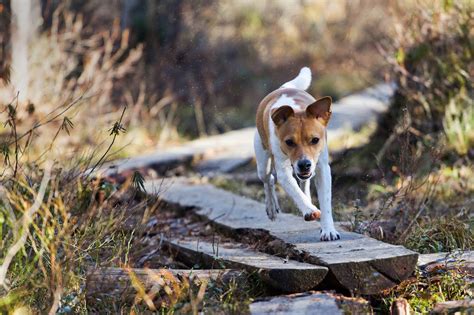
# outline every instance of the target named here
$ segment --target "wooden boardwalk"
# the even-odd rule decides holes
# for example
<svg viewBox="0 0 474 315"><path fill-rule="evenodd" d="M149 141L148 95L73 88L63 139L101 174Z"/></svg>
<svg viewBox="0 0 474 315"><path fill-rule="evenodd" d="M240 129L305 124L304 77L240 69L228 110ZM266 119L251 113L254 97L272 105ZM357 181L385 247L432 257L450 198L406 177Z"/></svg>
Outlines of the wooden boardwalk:
<svg viewBox="0 0 474 315"><path fill-rule="evenodd" d="M170 282L181 283L184 278L189 281L198 282L216 280L227 282L244 278L243 271L225 269L205 270L148 269L126 268L99 268L88 270L86 277L86 285L85 289L87 304L89 307L106 303L108 299L131 303L140 295L137 288L141 288L141 295L147 295L152 299L159 291L158 289L168 285L172 285Z"/></svg>
<svg viewBox="0 0 474 315"><path fill-rule="evenodd" d="M319 233L320 227L318 222L306 222L299 216L283 213L273 222L267 218L264 205L256 201L236 195L209 185L187 183L186 180L174 179L168 179L156 182L152 181L146 182L146 188L149 193L158 191L160 199L174 206L191 211L205 220L211 221L218 230L239 240L244 235L256 243L266 240L260 249L269 252L275 252L284 257L288 254L293 258L317 265L328 267L330 271L323 282L329 288L344 288L354 293L365 294L374 294L391 287L410 276L413 272L417 262L418 254L401 246L392 245L358 234L345 231L339 225L338 228L341 233L341 240L330 242L319 242Z"/></svg>
<svg viewBox="0 0 474 315"><path fill-rule="evenodd" d="M165 241L179 260L193 266L198 265L201 267L218 269L225 268L244 270L256 274L268 285L274 288L287 293L303 292L316 287L325 277L328 271L328 268L281 258L256 251L237 243L229 242L222 243L218 242L211 242L200 239L191 238L183 239L170 240Z"/></svg>

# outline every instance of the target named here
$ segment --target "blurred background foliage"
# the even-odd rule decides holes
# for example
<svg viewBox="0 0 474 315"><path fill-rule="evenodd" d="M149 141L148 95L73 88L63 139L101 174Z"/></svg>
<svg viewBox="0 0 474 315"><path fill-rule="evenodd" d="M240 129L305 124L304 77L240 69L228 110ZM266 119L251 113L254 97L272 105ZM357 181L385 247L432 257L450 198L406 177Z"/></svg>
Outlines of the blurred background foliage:
<svg viewBox="0 0 474 315"><path fill-rule="evenodd" d="M90 97L86 103L87 110L77 109L76 124L103 125L120 114L119 107L127 105L126 123L130 130L134 130L123 144L134 139L130 152L170 141L217 133L254 124L254 110L262 96L276 88L305 64L313 69L315 78L311 92L317 95L332 95L335 99L383 79L387 68L383 56L377 51L377 44L387 40L393 25L387 6L399 6L388 1L204 1L166 0L162 1L74 0L63 1L43 0L41 7L43 21L38 37L33 40L31 53L29 57L30 87L27 98L36 110L36 114L46 113L58 105L85 93ZM76 139L68 136L66 141L74 141L73 145L98 142L94 134L85 130L75 131ZM11 92L2 98L5 103L11 101ZM4 15L8 14L7 1L3 0ZM10 57L4 53L5 61Z"/></svg>
<svg viewBox="0 0 474 315"><path fill-rule="evenodd" d="M430 134L423 141L444 142L458 154L466 155L472 145L473 134L472 91L472 4L468 1L314 1L261 1L113 0L104 1L90 0L42 0L40 7L41 26L32 42L28 62L28 91L24 97L28 104L17 109L23 121L39 121L54 108L83 96L88 98L72 110L76 125L103 126L118 118L124 105L128 107L124 122L130 131L116 145L118 156L139 152L168 143L253 125L255 107L263 95L276 88L304 64L313 68L314 80L310 92L316 95L330 95L335 99L384 80L394 80L398 85L396 104L380 130L379 139L388 138L398 123L405 107L409 111L412 131ZM0 91L0 100L7 105L15 94L9 85L11 53L10 32L0 34L0 72L4 83ZM77 128L67 137L58 136L62 148L70 148L61 154L73 154L79 146L99 144L103 140L93 128ZM0 24L7 31L11 10L9 1L1 0ZM440 139L432 136L443 130Z"/></svg>

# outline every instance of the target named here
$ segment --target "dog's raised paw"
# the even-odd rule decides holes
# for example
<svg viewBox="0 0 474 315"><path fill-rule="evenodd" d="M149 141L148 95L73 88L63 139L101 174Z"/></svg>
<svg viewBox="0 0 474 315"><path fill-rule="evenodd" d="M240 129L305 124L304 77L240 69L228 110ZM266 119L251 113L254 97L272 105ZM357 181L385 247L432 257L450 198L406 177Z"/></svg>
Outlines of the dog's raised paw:
<svg viewBox="0 0 474 315"><path fill-rule="evenodd" d="M318 210L314 211L313 212L304 214L304 220L307 221L313 221L319 219L321 215L321 212Z"/></svg>
<svg viewBox="0 0 474 315"><path fill-rule="evenodd" d="M340 234L333 228L331 229L321 229L321 233L320 238L321 241L332 241L339 240L340 238Z"/></svg>

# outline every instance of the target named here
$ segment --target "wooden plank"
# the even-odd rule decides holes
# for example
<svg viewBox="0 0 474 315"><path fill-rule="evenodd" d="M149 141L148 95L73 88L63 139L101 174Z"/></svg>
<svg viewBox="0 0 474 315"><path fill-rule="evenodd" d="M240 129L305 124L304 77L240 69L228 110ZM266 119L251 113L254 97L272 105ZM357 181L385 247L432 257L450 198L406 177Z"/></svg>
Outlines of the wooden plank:
<svg viewBox="0 0 474 315"><path fill-rule="evenodd" d="M202 161L198 163L195 167L196 171L204 175L221 174L229 173L233 171L250 163L254 159L250 156L240 158L230 157L221 157Z"/></svg>
<svg viewBox="0 0 474 315"><path fill-rule="evenodd" d="M188 142L182 145L168 148L149 154L128 159L123 159L107 163L100 168L97 172L103 176L109 176L114 174L137 170L144 170L151 168L160 175L164 175L169 170L181 165L190 166L194 163L202 163L209 160L207 167L206 164L201 165L204 169L211 168L215 171L223 170L227 172L232 171L236 167L248 163L253 157L253 136L256 128L245 128L238 130L232 131L219 135L202 138ZM222 162L221 168L216 164Z"/></svg>
<svg viewBox="0 0 474 315"><path fill-rule="evenodd" d="M470 314L470 315L474 314L474 300L462 300L458 301L449 301L445 302L437 303L431 312L431 314Z"/></svg>
<svg viewBox="0 0 474 315"><path fill-rule="evenodd" d="M182 269L178 270L168 269L104 268L89 269L86 276L86 298L88 306L95 305L109 299L128 303L133 301L137 295L137 287L141 286L146 293L158 287L163 279L169 282L170 278L179 283L185 278L191 281L203 281L216 280L229 281L233 279L243 278L243 271L225 269L215 270L190 270ZM172 277L167 276L172 274Z"/></svg>
<svg viewBox="0 0 474 315"><path fill-rule="evenodd" d="M333 286L346 288L354 293L367 294L374 294L391 287L410 276L413 272L417 262L418 254L403 247L384 243L360 234L344 231L341 226L337 226L341 234L341 240L330 242L319 242L319 235L320 227L319 222L306 222L301 217L285 213L281 213L276 221L272 222L267 218L264 205L260 203L205 184L190 184L183 180L171 179L163 184L169 188L160 192L159 198L182 209L193 209L196 214L206 220L210 220L223 231L238 239L243 234L254 238L255 243L264 237L268 239L263 250L301 258L306 262L326 266L330 269L326 283ZM145 185L148 192L153 193L160 183L149 181ZM287 248L282 252L282 244ZM272 249L273 244L278 247Z"/></svg>
<svg viewBox="0 0 474 315"><path fill-rule="evenodd" d="M313 291L304 293L273 297L269 299L254 302L249 305L251 315L291 315L295 314L302 315L325 314L371 314L372 312L369 303L363 299L346 298L342 296L329 293L316 292Z"/></svg>
<svg viewBox="0 0 474 315"><path fill-rule="evenodd" d="M281 258L256 251L237 243L231 243L229 242L221 243L217 241L211 242L198 239L193 239L186 238L177 240L166 240L165 242L172 250L176 255L178 259L190 265L198 264L202 267L209 268L222 268L243 269L250 272L254 272L268 285L274 288L288 293L301 292L315 288L325 277L328 271L328 268Z"/></svg>
<svg viewBox="0 0 474 315"><path fill-rule="evenodd" d="M105 164L98 170L94 173L100 174L102 176L109 176L117 174L121 174L133 171L141 171L146 173L146 170L151 169L158 173L158 175L164 175L166 172L182 165L186 166L190 166L195 157L195 153L191 151L183 149L184 150L175 150L168 152L159 152L147 155L140 156L128 159L124 159L110 162Z"/></svg>
<svg viewBox="0 0 474 315"><path fill-rule="evenodd" d="M354 94L345 97L341 99L332 106L332 112L331 119L328 126L328 141L330 142L337 139L342 136L348 131L359 131L363 126L375 121L384 113L388 110L390 103L390 99L394 92L394 84L379 84Z"/></svg>
<svg viewBox="0 0 474 315"><path fill-rule="evenodd" d="M418 266L423 269L432 265L445 265L450 266L455 265L473 273L474 273L474 251L465 251L463 252L454 252L450 253L444 252L445 253L424 254L420 254L418 260Z"/></svg>

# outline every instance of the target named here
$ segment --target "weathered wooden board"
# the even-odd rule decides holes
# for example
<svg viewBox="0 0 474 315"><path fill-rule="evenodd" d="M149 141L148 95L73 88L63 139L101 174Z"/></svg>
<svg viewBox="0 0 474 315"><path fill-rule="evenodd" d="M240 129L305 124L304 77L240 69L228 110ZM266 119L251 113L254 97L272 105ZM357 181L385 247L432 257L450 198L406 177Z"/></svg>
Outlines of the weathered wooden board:
<svg viewBox="0 0 474 315"><path fill-rule="evenodd" d="M239 168L248 164L252 161L252 156L247 156L245 157L238 158L234 157L223 157L212 159L202 161L196 164L195 169L200 173L206 175L211 175L215 173L221 174L224 173L229 173Z"/></svg>
<svg viewBox="0 0 474 315"><path fill-rule="evenodd" d="M356 131L361 129L363 126L375 121L385 112L389 109L390 99L393 95L394 91L394 84L379 84L348 96L341 99L332 106L332 112L331 119L328 126L328 141L330 142L340 137L348 130Z"/></svg>
<svg viewBox="0 0 474 315"><path fill-rule="evenodd" d="M248 271L257 273L260 278L267 284L274 288L288 293L303 292L315 288L325 277L328 271L328 268L281 258L256 251L237 243L232 243L228 242L222 243L215 241L212 243L204 240L184 238L177 240L166 240L165 242L172 250L176 255L178 259L193 265L199 263L200 267L211 268L222 268L243 269Z"/></svg>
<svg viewBox="0 0 474 315"><path fill-rule="evenodd" d="M232 279L243 278L243 271L224 269L216 270L188 270L182 269L178 270L168 269L134 269L112 268L98 268L89 270L86 277L86 298L88 305L95 305L105 300L110 299L125 302L129 302L133 301L137 294L137 285L141 286L146 293L155 288L162 286L162 280L171 278L165 275L172 275L175 281L180 282L185 278L192 281L217 280L229 281Z"/></svg>
<svg viewBox="0 0 474 315"><path fill-rule="evenodd" d="M431 312L431 314L466 314L470 315L474 314L474 301L472 300L461 300L459 301L450 301L439 303L437 303Z"/></svg>
<svg viewBox="0 0 474 315"><path fill-rule="evenodd" d="M447 265L447 267L454 266L460 267L465 270L474 274L474 251L467 251L463 252L443 253L426 254L419 255L418 262L418 266L422 268L426 268L430 266L439 265Z"/></svg>
<svg viewBox="0 0 474 315"><path fill-rule="evenodd" d="M246 128L238 130L232 131L219 135L207 137L188 142L182 145L168 148L164 150L158 150L154 153L128 159L124 159L110 162L101 167L97 172L105 176L132 170L138 170L150 168L154 170L159 174L164 174L167 170L172 169L180 165L190 166L194 163L205 172L215 171L216 172L229 172L238 167L251 161L253 157L253 136L256 128Z"/></svg>
<svg viewBox="0 0 474 315"><path fill-rule="evenodd" d="M110 162L105 164L95 172L103 176L110 176L115 174L119 174L130 171L138 171L151 169L161 175L166 173L169 170L173 169L182 165L186 166L190 166L196 157L195 151L184 149L171 150L167 152L157 152L152 154L135 157L128 159L124 159Z"/></svg>
<svg viewBox="0 0 474 315"><path fill-rule="evenodd" d="M255 302L250 304L250 314L255 315L291 315L295 314L302 315L325 314L367 314L372 313L369 303L366 300L346 298L332 294L312 291L300 294L295 294L283 296L279 296L264 300Z"/></svg>
<svg viewBox="0 0 474 315"><path fill-rule="evenodd" d="M194 209L195 213L204 219L212 221L215 225L232 236L237 238L244 233L255 237L255 240L261 240L263 234L270 240L279 240L289 246L288 250L280 255L290 254L294 257L298 257L306 262L329 267L330 271L325 282L332 286L341 286L355 293L366 294L374 294L383 289L391 287L410 276L413 272L417 262L418 254L401 246L390 245L362 235L345 231L339 226L338 228L341 233L341 240L330 242L321 242L319 234L320 226L318 222L306 222L299 216L283 213L273 222L268 219L263 204L208 185L194 185L178 179L171 179L162 184L168 188L161 191L159 197L164 201L184 209ZM161 182L148 181L145 185L148 192L153 193ZM276 250L267 246L266 250Z"/></svg>

